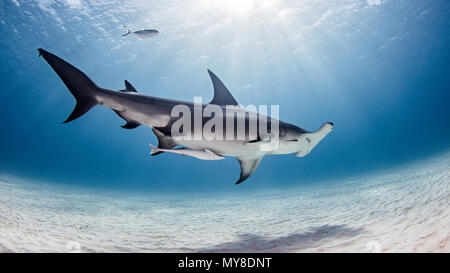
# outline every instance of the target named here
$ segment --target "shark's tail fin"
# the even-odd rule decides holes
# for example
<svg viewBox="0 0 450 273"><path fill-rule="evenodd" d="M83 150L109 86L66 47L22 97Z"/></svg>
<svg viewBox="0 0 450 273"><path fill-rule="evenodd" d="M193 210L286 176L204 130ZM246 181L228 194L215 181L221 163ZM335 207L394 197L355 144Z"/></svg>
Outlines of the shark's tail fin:
<svg viewBox="0 0 450 273"><path fill-rule="evenodd" d="M127 33L123 34L122 37L129 35L131 32L131 30L125 26L123 26L127 31Z"/></svg>
<svg viewBox="0 0 450 273"><path fill-rule="evenodd" d="M62 123L67 123L80 117L90 110L92 108L98 104L95 94L101 89L97 85L82 72L70 64L58 57L40 48L38 48L39 56L42 56L49 64L62 80L76 100L76 105L71 115Z"/></svg>

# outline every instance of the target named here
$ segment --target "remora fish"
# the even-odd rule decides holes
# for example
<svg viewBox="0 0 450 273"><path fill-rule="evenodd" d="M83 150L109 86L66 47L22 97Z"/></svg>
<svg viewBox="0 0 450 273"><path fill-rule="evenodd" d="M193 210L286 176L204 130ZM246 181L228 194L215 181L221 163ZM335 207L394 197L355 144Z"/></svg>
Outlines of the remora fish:
<svg viewBox="0 0 450 273"><path fill-rule="evenodd" d="M264 131L259 127L268 125L261 121L268 117L257 114L258 135L252 137L248 131L245 132L245 138L241 140L235 137L239 133L236 126L232 127L234 131L233 139L214 140L200 139L185 139L172 136L172 126L180 117L172 117L171 112L176 105L184 105L194 112L201 111L211 105L224 109L229 105L238 106L236 101L222 82L215 74L208 70L214 89L214 97L210 103L198 105L191 102L180 101L143 95L139 94L129 82L125 81L126 89L117 91L106 89L99 87L88 77L82 72L60 58L42 49L38 49L39 53L49 64L62 80L76 100L76 105L72 113L64 122L65 123L75 120L83 115L96 105L102 105L115 111L126 123L122 128L133 129L142 124L152 128L159 141L158 148L163 149L170 149L178 145L203 152L207 150L218 156L225 156L236 157L240 163L241 171L237 184L241 183L253 174L264 155L277 154L286 154L295 153L299 158L307 155L327 134L331 132L334 126L332 122L325 122L316 132L310 132L294 125L277 120L279 127L277 138L278 144L275 149L269 149L263 148L271 138L272 131L262 136L259 132ZM244 109L238 107L237 111L245 115L236 115L232 113L232 120L239 122L242 118L245 123L249 122L249 112ZM210 118L202 117L200 121L204 126ZM228 112L224 111L223 119L228 118ZM200 133L191 126L194 135ZM153 155L161 154L163 150L153 152ZM184 155L190 155L185 149Z"/></svg>
<svg viewBox="0 0 450 273"><path fill-rule="evenodd" d="M196 150L184 148L172 149L167 149L155 147L154 145L150 144L151 150L151 155L155 155L157 153L163 152L167 152L177 154L194 157L199 159L206 160L220 160L225 158L216 154L210 150L208 149L200 150Z"/></svg>
<svg viewBox="0 0 450 273"><path fill-rule="evenodd" d="M127 33L123 34L122 37L132 34L141 39L145 39L150 38L159 34L159 31L154 29L146 29L135 31L134 32L125 26L123 26L127 31Z"/></svg>

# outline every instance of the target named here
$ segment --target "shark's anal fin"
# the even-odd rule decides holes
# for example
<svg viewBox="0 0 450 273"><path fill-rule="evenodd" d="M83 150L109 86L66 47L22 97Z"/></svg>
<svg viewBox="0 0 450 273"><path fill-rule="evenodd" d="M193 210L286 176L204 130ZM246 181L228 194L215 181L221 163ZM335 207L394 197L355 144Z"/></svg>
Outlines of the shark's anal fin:
<svg viewBox="0 0 450 273"><path fill-rule="evenodd" d="M241 170L240 176L239 180L235 183L236 185L241 183L251 176L257 168L262 158L262 156L258 158L237 158L240 164Z"/></svg>
<svg viewBox="0 0 450 273"><path fill-rule="evenodd" d="M132 92L136 92L137 94L137 90L126 80L124 80L125 86L125 90Z"/></svg>
<svg viewBox="0 0 450 273"><path fill-rule="evenodd" d="M139 125L140 127L140 123L139 123L135 121L127 121L127 123L125 125L121 126L122 128L127 129L134 129L138 127Z"/></svg>
<svg viewBox="0 0 450 273"><path fill-rule="evenodd" d="M113 110L114 112L126 121L126 124L122 126L121 127L125 129L133 129L137 128L140 124L139 122L132 120L128 119L124 114L124 112L117 110Z"/></svg>
<svg viewBox="0 0 450 273"><path fill-rule="evenodd" d="M158 148L169 149L170 149L176 146L177 144L173 142L172 138L169 136L165 136L162 132L155 128L152 128L152 130L155 134L158 140ZM151 154L151 156L154 156L163 153L163 151L158 151L156 152Z"/></svg>
<svg viewBox="0 0 450 273"><path fill-rule="evenodd" d="M216 105L222 106L231 105L236 106L240 105L237 102L223 83L215 74L208 69L208 72L212 81L214 90L214 96L210 104L214 104Z"/></svg>

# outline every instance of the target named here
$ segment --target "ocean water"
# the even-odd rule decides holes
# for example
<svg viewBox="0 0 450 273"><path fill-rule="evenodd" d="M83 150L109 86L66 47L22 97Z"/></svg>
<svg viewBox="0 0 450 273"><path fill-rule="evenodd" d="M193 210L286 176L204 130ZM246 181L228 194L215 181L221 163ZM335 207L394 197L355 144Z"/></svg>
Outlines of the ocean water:
<svg viewBox="0 0 450 273"><path fill-rule="evenodd" d="M449 206L450 80L450 2L405 0L290 1L274 0L160 1L0 0L1 109L0 160L0 251L201 251L299 251L312 252L429 251L448 252ZM170 154L149 157L149 144L156 144L157 140L150 128L142 126L132 130L121 129L124 121L107 108L95 107L80 119L61 125L75 106L75 101L60 79L38 53L36 48L44 48L79 68L101 87L122 90L125 78L142 94L189 101L200 95L206 103L212 98L213 91L207 68L217 74L240 104L279 105L280 119L311 131L317 130L323 122L334 121L335 129L304 159L289 155L264 157L255 173L241 185L233 185L239 176L239 166L235 158L212 162ZM123 24L133 30L158 29L159 35L143 40L126 34Z"/></svg>

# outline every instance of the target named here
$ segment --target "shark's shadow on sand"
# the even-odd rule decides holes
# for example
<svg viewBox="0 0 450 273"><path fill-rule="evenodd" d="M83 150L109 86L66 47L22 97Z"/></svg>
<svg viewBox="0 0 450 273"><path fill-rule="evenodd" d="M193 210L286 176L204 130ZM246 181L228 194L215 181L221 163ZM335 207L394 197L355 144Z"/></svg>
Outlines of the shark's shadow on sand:
<svg viewBox="0 0 450 273"><path fill-rule="evenodd" d="M327 238L350 238L365 232L363 228L354 228L343 225L323 225L323 226L311 228L310 231L302 233L296 233L289 235L276 238L265 238L259 235L247 234L238 235L239 238L235 241L222 243L209 248L197 249L198 252L284 252L297 251L313 247L320 247Z"/></svg>

